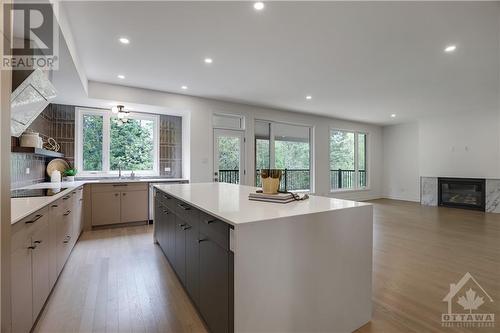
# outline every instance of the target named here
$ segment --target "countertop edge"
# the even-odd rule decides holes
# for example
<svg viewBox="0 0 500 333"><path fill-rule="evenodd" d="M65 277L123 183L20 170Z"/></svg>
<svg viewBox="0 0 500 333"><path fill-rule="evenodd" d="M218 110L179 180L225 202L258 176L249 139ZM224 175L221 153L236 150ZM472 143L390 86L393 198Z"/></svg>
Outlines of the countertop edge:
<svg viewBox="0 0 500 333"><path fill-rule="evenodd" d="M82 184L80 185L66 188L65 190L55 195L47 197L45 197L47 201L44 202L43 205L30 207L29 210L18 216L14 219L11 219L11 225L13 225L32 214L40 210L49 205L55 201L68 194L74 190L84 185ZM16 200L22 200L26 198L11 198L11 206L15 201Z"/></svg>
<svg viewBox="0 0 500 333"><path fill-rule="evenodd" d="M55 188L53 187L66 187L66 189L55 195L47 197L43 204L34 206L31 207L20 215L13 218L11 217L11 225L13 225L37 211L42 209L75 189L88 184L103 184L118 183L112 180L107 181L93 180L75 180L75 182L66 182L54 183L46 182L29 185L19 189ZM173 178L157 179L131 179L117 181L122 183L130 182L133 183L164 183L171 182L190 181L187 179L171 179ZM11 198L11 210L12 212L12 207L16 202L16 200L23 200L27 198Z"/></svg>
<svg viewBox="0 0 500 333"><path fill-rule="evenodd" d="M153 187L164 193L167 193L177 199L185 202L197 209L203 212L219 219L235 227L239 225L250 223L255 223L268 221L275 220L281 218L272 218L249 220L239 222L235 222L228 219L204 208L203 208L192 202L186 201L185 199L178 196L161 188L162 184L158 185L154 185ZM373 210L373 204L371 203L359 202L364 205L356 206L339 208L332 210L328 210L320 211L312 213L304 213L282 218L293 218L308 215L322 214L335 211L344 210L354 209L362 207L371 207ZM344 198L339 200L345 200Z"/></svg>

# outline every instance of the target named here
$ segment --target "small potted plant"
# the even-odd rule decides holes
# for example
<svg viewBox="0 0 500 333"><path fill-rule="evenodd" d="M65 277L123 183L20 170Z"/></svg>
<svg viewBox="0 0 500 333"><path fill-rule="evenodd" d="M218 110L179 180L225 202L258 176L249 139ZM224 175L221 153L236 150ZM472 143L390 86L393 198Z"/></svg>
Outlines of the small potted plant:
<svg viewBox="0 0 500 333"><path fill-rule="evenodd" d="M65 170L64 174L66 177L66 181L69 182L73 182L75 181L75 177L77 173L77 170L75 168L72 168Z"/></svg>

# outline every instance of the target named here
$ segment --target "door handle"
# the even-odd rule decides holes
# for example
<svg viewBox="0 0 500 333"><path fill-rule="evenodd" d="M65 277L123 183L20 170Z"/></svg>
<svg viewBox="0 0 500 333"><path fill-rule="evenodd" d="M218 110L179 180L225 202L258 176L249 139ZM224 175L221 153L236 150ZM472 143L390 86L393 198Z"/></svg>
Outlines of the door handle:
<svg viewBox="0 0 500 333"><path fill-rule="evenodd" d="M190 210L191 208L192 207L187 207L181 204L177 204L177 206L184 210Z"/></svg>
<svg viewBox="0 0 500 333"><path fill-rule="evenodd" d="M44 215L37 214L39 215L35 215L35 216L32 220L24 222L27 224L30 224L35 222L43 216Z"/></svg>

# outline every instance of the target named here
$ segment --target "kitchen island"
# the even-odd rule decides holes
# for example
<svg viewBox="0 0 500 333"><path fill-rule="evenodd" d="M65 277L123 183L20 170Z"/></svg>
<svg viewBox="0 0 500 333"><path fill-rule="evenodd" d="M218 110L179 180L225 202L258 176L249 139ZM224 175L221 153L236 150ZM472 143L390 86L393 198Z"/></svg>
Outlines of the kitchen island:
<svg viewBox="0 0 500 333"><path fill-rule="evenodd" d="M188 294L212 332L352 332L369 321L371 317L372 245L373 213L371 204L314 196L307 200L283 204L250 201L247 196L257 188L223 183L155 185L155 239L162 249Z"/></svg>

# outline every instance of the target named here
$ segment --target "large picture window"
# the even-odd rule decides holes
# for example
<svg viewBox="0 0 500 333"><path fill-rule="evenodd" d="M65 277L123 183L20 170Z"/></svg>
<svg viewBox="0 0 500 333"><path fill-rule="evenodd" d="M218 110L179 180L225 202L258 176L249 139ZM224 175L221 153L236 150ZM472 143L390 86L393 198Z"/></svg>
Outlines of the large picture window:
<svg viewBox="0 0 500 333"><path fill-rule="evenodd" d="M80 175L115 175L120 169L124 172L133 172L139 175L158 175L158 168L159 143L158 136L158 116L145 114L131 113L128 122L122 124L112 113L106 110L77 108L76 139L76 163Z"/></svg>
<svg viewBox="0 0 500 333"><path fill-rule="evenodd" d="M330 135L330 187L332 191L351 189L362 189L367 187L367 134L358 132L338 130L331 130Z"/></svg>
<svg viewBox="0 0 500 333"><path fill-rule="evenodd" d="M274 168L283 170L283 174L280 186L280 190L287 191L307 191L311 190L311 127L280 123L261 121L256 121L255 126L255 150L256 172L256 185L261 187L260 180L260 169L267 168Z"/></svg>

